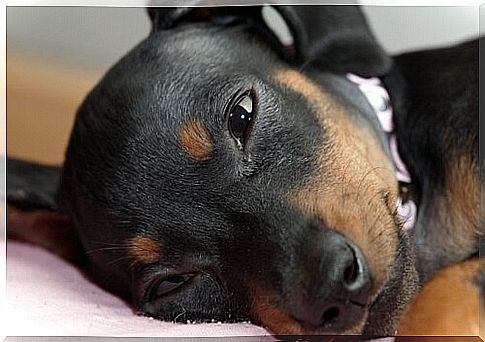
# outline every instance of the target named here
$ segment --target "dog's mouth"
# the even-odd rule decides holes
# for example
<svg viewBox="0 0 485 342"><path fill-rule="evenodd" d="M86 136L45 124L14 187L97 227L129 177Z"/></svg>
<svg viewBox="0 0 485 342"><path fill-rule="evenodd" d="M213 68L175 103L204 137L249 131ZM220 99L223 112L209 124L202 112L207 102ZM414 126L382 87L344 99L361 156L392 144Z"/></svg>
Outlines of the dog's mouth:
<svg viewBox="0 0 485 342"><path fill-rule="evenodd" d="M259 324L268 329L275 335L335 335L360 334L363 328L366 324L366 320L369 311L370 305L363 305L355 303L351 303L347 304L347 312L354 310L355 313L351 316L343 317L339 307L332 307L323 312L320 318L320 324L317 326L308 324L289 314L282 308L278 305L267 300L269 296L263 296L261 301L256 306L257 310L256 315ZM349 324L350 319L354 322Z"/></svg>
<svg viewBox="0 0 485 342"><path fill-rule="evenodd" d="M268 329L276 335L361 335L361 334L369 337L394 336L396 332L395 327L396 323L388 320L381 322L375 322L375 317L381 317L383 312L381 295L379 296L371 303L364 304L351 301L348 302L344 310L337 306L330 307L323 312L320 318L320 324L316 325L311 325L291 315L280 306L271 301L271 295L262 295L259 302L256 306L256 318L259 324ZM387 312L390 317L394 315L392 312Z"/></svg>
<svg viewBox="0 0 485 342"><path fill-rule="evenodd" d="M360 332L367 316L370 305L358 303L350 300L346 305L345 316L343 314L341 309L337 306L333 306L325 310L321 315L319 327L311 326L294 318L302 327L306 333L331 334L355 334Z"/></svg>

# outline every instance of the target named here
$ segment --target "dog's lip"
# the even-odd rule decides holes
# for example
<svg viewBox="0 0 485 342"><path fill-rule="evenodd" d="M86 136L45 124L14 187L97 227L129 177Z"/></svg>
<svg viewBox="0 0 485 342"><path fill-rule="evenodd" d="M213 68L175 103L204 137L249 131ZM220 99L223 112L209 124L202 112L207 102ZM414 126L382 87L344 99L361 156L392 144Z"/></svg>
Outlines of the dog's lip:
<svg viewBox="0 0 485 342"><path fill-rule="evenodd" d="M388 286L392 286L392 282L397 278L399 278L399 274L395 274L394 277L392 276L389 277L373 300L370 304L368 310L368 315L364 327L363 333L370 336L375 335L373 332L373 328L369 329L368 323L372 323L373 321L372 315L375 314L379 315L379 311L383 310L387 313L392 312L389 308L384 308L378 305L383 304L379 301L383 296L386 297L385 293ZM385 334L381 331L377 334L380 336L393 336L397 334L396 328L390 328ZM395 263L399 263L402 257L398 255L394 261ZM399 301L395 299L394 304Z"/></svg>
<svg viewBox="0 0 485 342"><path fill-rule="evenodd" d="M348 300L348 302L357 306L362 307L368 309L371 307L372 303L363 303L356 301L352 300Z"/></svg>
<svg viewBox="0 0 485 342"><path fill-rule="evenodd" d="M293 315L289 314L292 320L297 323L302 327L305 334L320 334L324 333L327 334L329 333L328 329L322 326L317 328L306 323L297 318ZM363 318L351 327L346 330L351 330L357 326L365 324L367 320L366 318L370 309L371 305L367 303L365 304L350 300L348 300L346 305L351 304L363 308ZM343 331L342 334L346 334Z"/></svg>

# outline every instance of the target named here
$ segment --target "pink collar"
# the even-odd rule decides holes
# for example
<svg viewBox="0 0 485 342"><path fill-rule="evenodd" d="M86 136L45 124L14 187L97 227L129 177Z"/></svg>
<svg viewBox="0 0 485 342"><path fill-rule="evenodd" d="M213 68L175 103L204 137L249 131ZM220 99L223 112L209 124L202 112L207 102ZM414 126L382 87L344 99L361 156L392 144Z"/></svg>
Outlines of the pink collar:
<svg viewBox="0 0 485 342"><path fill-rule="evenodd" d="M390 102L390 97L387 91L378 78L363 78L350 73L345 76L352 82L358 85L361 90L374 110L383 130L386 134L396 169L396 177L398 182L411 184L411 177L405 164L402 160L399 153L396 135L394 132L393 115L393 111ZM400 196L397 201L397 213L401 219L404 231L410 231L415 225L417 213L417 207L415 201L409 200L404 204Z"/></svg>

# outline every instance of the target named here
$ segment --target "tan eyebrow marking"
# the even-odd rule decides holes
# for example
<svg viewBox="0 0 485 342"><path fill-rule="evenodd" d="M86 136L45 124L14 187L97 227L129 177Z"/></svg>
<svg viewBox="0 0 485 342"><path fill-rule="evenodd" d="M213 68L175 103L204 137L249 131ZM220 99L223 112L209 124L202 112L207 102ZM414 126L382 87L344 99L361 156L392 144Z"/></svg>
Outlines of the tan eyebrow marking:
<svg viewBox="0 0 485 342"><path fill-rule="evenodd" d="M149 237L145 236L137 236L128 240L129 249L129 253L135 261L142 263L152 263L157 261L160 257L162 251L162 247L160 244Z"/></svg>
<svg viewBox="0 0 485 342"><path fill-rule="evenodd" d="M179 132L179 139L182 145L191 158L198 161L208 160L213 150L213 146L212 142L211 137L207 129L202 122L198 119L191 119L183 124Z"/></svg>

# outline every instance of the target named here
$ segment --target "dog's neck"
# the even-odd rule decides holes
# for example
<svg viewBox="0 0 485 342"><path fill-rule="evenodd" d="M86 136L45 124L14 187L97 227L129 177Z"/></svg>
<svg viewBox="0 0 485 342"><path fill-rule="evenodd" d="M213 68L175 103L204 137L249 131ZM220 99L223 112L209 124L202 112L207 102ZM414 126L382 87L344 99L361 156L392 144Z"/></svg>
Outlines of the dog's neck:
<svg viewBox="0 0 485 342"><path fill-rule="evenodd" d="M375 112L382 129L387 138L396 170L396 178L400 185L400 192L406 191L412 182L410 174L405 164L400 157L396 135L394 132L393 111L389 94L381 82L379 78L363 78L353 74L347 74L347 78L352 82L356 84L365 96ZM401 218L404 230L409 231L414 227L416 221L417 211L417 207L415 202L411 200L406 200L400 195L396 204L397 212Z"/></svg>

